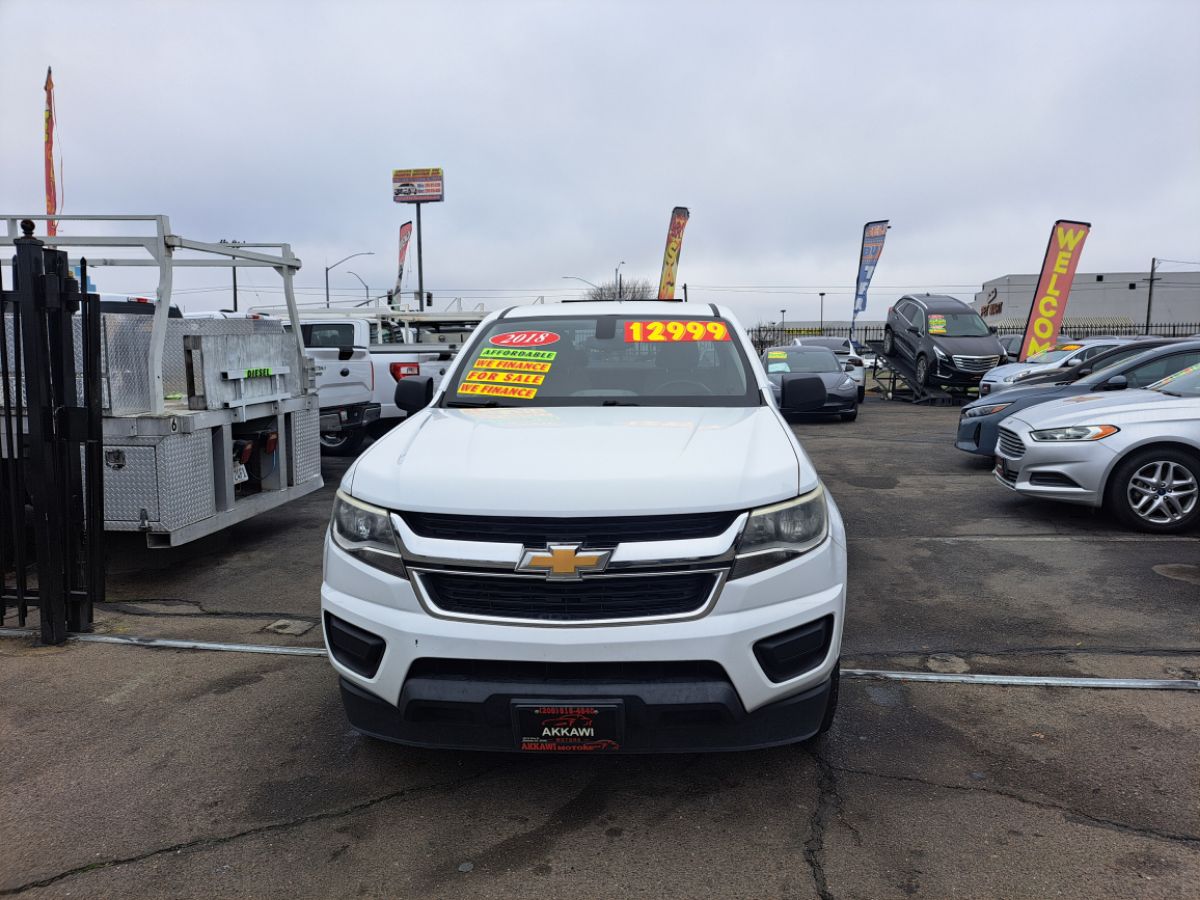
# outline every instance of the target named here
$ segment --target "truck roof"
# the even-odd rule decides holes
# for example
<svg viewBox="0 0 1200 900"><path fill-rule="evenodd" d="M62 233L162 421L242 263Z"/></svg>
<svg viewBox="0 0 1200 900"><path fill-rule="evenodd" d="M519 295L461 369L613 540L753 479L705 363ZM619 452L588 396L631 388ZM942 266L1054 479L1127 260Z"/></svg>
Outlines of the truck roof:
<svg viewBox="0 0 1200 900"><path fill-rule="evenodd" d="M503 312L503 319L580 316L587 317L606 315L654 316L664 318L732 318L726 309L706 303L689 303L654 300L633 301L603 301L536 304L513 307Z"/></svg>

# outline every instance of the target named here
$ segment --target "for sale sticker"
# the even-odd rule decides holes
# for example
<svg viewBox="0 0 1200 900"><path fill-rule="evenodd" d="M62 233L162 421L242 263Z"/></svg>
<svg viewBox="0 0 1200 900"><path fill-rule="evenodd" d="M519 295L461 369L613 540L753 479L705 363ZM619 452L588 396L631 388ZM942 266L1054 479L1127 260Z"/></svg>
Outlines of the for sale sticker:
<svg viewBox="0 0 1200 900"><path fill-rule="evenodd" d="M542 385L545 375L534 373L495 371L474 369L467 374L467 381L476 382L507 383L516 384Z"/></svg>

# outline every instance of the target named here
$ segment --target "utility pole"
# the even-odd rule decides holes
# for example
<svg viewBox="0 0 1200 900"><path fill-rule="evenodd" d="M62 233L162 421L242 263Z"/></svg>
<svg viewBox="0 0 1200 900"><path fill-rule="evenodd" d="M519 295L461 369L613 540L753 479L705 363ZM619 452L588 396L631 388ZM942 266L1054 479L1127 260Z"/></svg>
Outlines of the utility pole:
<svg viewBox="0 0 1200 900"><path fill-rule="evenodd" d="M822 334L824 334L823 313L823 309L824 297L826 292L819 292L820 304L820 329Z"/></svg>
<svg viewBox="0 0 1200 900"><path fill-rule="evenodd" d="M416 202L416 226L417 248L418 280L418 310L422 309L425 298L423 283L422 229L421 228L421 208L423 204L420 202Z"/></svg>
<svg viewBox="0 0 1200 900"><path fill-rule="evenodd" d="M688 288L687 283L683 283L682 287L683 289L683 299L685 303L688 302Z"/></svg>
<svg viewBox="0 0 1200 900"><path fill-rule="evenodd" d="M1153 290L1156 279L1155 275L1156 271L1157 259L1152 257L1152 264L1150 273L1147 302L1144 334L1149 334L1151 322L1152 304Z"/></svg>

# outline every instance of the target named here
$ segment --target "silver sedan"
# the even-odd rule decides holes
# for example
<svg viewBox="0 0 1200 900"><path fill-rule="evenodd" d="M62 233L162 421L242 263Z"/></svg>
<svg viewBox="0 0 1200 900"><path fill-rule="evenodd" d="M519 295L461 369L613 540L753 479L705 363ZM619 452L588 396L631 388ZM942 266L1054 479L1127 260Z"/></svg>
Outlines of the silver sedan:
<svg viewBox="0 0 1200 900"><path fill-rule="evenodd" d="M1144 389L1082 395L1031 407L1000 422L995 476L1001 484L1023 495L1107 508L1126 525L1147 532L1172 533L1187 529L1200 521L1200 365L1193 365Z"/></svg>

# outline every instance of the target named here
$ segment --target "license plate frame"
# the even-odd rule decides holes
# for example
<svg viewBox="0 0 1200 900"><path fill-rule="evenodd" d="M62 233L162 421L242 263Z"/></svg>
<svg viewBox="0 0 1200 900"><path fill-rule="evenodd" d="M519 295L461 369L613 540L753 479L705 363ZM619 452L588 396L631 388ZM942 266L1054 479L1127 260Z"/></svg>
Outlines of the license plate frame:
<svg viewBox="0 0 1200 900"><path fill-rule="evenodd" d="M511 711L515 748L523 752L538 753L607 753L619 751L623 744L625 727L624 704L621 700L520 700L512 700Z"/></svg>

